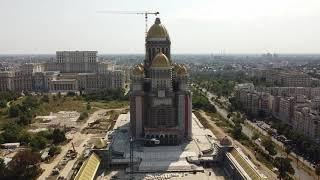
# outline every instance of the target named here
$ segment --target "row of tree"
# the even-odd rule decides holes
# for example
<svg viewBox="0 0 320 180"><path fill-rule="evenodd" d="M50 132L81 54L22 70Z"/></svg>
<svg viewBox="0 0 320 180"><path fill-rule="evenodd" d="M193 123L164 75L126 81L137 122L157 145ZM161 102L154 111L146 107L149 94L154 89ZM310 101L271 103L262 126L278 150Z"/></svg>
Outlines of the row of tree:
<svg viewBox="0 0 320 180"><path fill-rule="evenodd" d="M119 100L128 100L128 96L126 95L125 94L125 90L123 89L101 89L97 90L91 91L85 94L82 94L82 95L86 100L87 101L93 101L102 100L106 101Z"/></svg>
<svg viewBox="0 0 320 180"><path fill-rule="evenodd" d="M32 148L33 150L38 151L43 149L49 145L47 144L58 144L63 142L66 140L65 131L60 129L52 129L45 131L41 131L37 133L34 134L29 132L17 123L9 123L4 127L3 131L4 132L0 134L0 144L5 143L19 142L23 145L26 145Z"/></svg>
<svg viewBox="0 0 320 180"><path fill-rule="evenodd" d="M273 120L272 128L273 128L277 129L278 134L282 134L289 139L293 141L290 145L296 153L300 154L304 154L307 158L311 159L318 163L320 163L320 145L315 143L307 137L295 131L292 131L292 128L289 126L276 120L274 122Z"/></svg>
<svg viewBox="0 0 320 180"><path fill-rule="evenodd" d="M41 158L39 153L31 151L32 150L24 150L18 152L7 165L5 164L3 159L0 158L0 179L7 180L13 179L20 180L30 180L35 179L41 174L42 170L40 167Z"/></svg>
<svg viewBox="0 0 320 180"><path fill-rule="evenodd" d="M192 76L192 80L194 83L199 85L199 86L204 88L210 92L214 92L218 97L223 96L227 97L230 96L233 91L235 84L235 82L223 78L223 76L218 76L215 74L208 73L204 74L200 74L194 75Z"/></svg>
<svg viewBox="0 0 320 180"><path fill-rule="evenodd" d="M32 118L35 116L35 112L40 105L40 102L37 97L31 96L26 96L23 100L21 104L13 104L9 107L8 112L9 117L14 118L18 118L17 121L19 124L23 125L27 125L31 123L32 122Z"/></svg>
<svg viewBox="0 0 320 180"><path fill-rule="evenodd" d="M192 104L193 108L198 109L202 109L206 111L212 112L216 112L216 110L215 106L211 104L205 93L203 92L199 89L193 88L192 91Z"/></svg>
<svg viewBox="0 0 320 180"><path fill-rule="evenodd" d="M279 178L292 179L290 175L294 174L295 171L290 163L292 161L287 157L276 157L277 153L276 147L274 143L271 139L270 137L261 137L261 144L264 148L266 150L264 150L256 144L255 145L255 140L259 139L259 134L255 133L251 139L251 141L242 131L242 125L244 122L244 120L240 113L229 113L227 118L231 118L234 123L234 125L231 131L231 134L233 138L240 141L241 142L245 142L246 145L252 145L254 148L256 153L258 153L265 158L265 159L273 164L273 166L277 168L279 172ZM287 153L290 154L289 150ZM252 142L248 143L246 143L250 141Z"/></svg>

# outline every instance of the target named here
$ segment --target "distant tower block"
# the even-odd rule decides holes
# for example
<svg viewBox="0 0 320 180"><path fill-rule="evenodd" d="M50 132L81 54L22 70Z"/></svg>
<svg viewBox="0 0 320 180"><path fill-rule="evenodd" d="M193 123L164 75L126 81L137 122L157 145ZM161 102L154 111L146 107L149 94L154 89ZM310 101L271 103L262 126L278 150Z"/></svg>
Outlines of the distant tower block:
<svg viewBox="0 0 320 180"><path fill-rule="evenodd" d="M131 74L131 78L132 82L130 88L130 121L132 135L136 137L153 138L159 139L162 145L173 145L181 143L184 139L190 139L192 135L191 129L192 111L192 99L189 87L189 74L186 67L181 64L176 64L172 63L170 52L171 41L168 33L166 29L161 23L160 19L156 18L154 25L151 26L147 34L146 43L146 54L144 64L140 64L133 67Z"/></svg>

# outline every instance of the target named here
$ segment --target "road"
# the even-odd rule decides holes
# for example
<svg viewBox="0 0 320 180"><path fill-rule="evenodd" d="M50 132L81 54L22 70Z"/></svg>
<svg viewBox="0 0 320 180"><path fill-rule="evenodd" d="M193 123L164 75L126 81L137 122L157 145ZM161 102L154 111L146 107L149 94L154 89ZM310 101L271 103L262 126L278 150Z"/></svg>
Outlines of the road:
<svg viewBox="0 0 320 180"><path fill-rule="evenodd" d="M90 116L86 123L85 123L81 126L77 132L72 135L73 136L72 141L61 147L61 152L50 164L42 163L40 166L44 171L38 179L41 180L46 179L51 173L54 168L64 157L69 149L72 149L72 142L76 143L74 144L79 144L79 146L75 146L76 151L79 153L83 151L84 149L83 144L84 144L91 138L87 136L89 135L84 135L80 133L82 129L83 129L88 126L88 124L93 122L99 119L100 115L105 113L106 112L105 108L100 110L96 111L91 115ZM69 169L73 168L72 167L72 162L68 162L66 167L68 170L62 170L64 176L65 175L66 175Z"/></svg>
<svg viewBox="0 0 320 180"><path fill-rule="evenodd" d="M258 126L257 125L257 124L250 121L246 120L246 124L247 123L252 127L258 131L262 134L266 136L269 136L267 132ZM314 171L315 169L310 163L310 162L306 160L302 157L298 155L298 157L299 161L309 168ZM270 136L273 142L284 149L285 147L283 143L274 138L275 137ZM290 154L293 158L297 158L297 157L296 153L292 152Z"/></svg>
<svg viewBox="0 0 320 180"><path fill-rule="evenodd" d="M276 179L276 174L269 169L264 165L258 161L253 153L246 147L242 145L242 144L235 140L233 140L234 144L242 149L243 152L250 158L252 162L256 165L260 172L267 176L268 179ZM226 136L229 136L223 130L223 129L218 126L212 121L210 116L208 116L205 112L201 111L200 112L201 116L205 118L209 123L212 126L214 135L218 138L220 139Z"/></svg>
<svg viewBox="0 0 320 180"><path fill-rule="evenodd" d="M264 130L259 127L254 123L246 119L245 120L245 124L242 125L244 131L242 132L244 133L249 137L251 137L253 133L248 126L245 125L247 124L252 127L259 131L262 134L266 136L270 136L272 141L281 147L284 148L284 144L271 136ZM218 114L220 114L220 115L231 123L234 124L231 119L227 118L228 112L226 109L220 107L214 102L211 100L213 96L214 97L216 98L216 96L210 92L209 93L206 89L202 89L203 92L207 93L207 95L211 104L213 104L216 108ZM315 179L310 174L303 169L297 166L299 165L293 161L292 161L292 165L295 170L295 175L297 179L303 179L310 180ZM302 158L303 157L298 156L299 162L303 163L305 165L313 170L315 169L306 161ZM295 153L291 152L290 154L292 157L292 159L296 158L297 157Z"/></svg>

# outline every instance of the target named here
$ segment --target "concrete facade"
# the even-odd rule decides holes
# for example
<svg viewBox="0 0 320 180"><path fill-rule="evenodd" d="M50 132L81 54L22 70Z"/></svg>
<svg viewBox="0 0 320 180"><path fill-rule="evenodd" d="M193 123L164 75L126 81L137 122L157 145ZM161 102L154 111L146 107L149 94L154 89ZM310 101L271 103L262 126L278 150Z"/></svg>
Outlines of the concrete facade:
<svg viewBox="0 0 320 180"><path fill-rule="evenodd" d="M0 91L6 91L8 90L20 92L24 91L47 92L87 91L101 89L119 89L124 88L125 82L125 75L123 70L114 70L109 68L108 64L97 62L97 51L57 51L57 61L43 64L23 64L19 70L13 71L0 72Z"/></svg>
<svg viewBox="0 0 320 180"><path fill-rule="evenodd" d="M97 51L57 51L56 53L57 61L57 65L62 73L82 73L97 72L98 65L97 60Z"/></svg>
<svg viewBox="0 0 320 180"><path fill-rule="evenodd" d="M130 105L131 131L133 136L139 138L155 138L159 139L161 144L180 144L183 140L191 137L191 123L192 101L188 83L189 75L184 65L173 64L171 59L170 50L171 41L166 29L161 23L159 18L157 18L154 25L149 30L146 40L146 54L144 64L136 65L132 70L131 79L132 81L130 89Z"/></svg>
<svg viewBox="0 0 320 180"><path fill-rule="evenodd" d="M267 114L273 114L271 115L286 124L290 126L297 132L309 138L315 142L320 142L320 117L319 113L320 107L320 103L319 88L303 87L272 87L254 88L250 85L245 84L241 84L236 86L236 90L235 95L236 99L241 103L246 111L252 113L256 116L257 111L263 111Z"/></svg>
<svg viewBox="0 0 320 180"><path fill-rule="evenodd" d="M320 117L319 112L314 110L307 106L299 106L295 107L293 123L293 128L298 132L316 141L316 142L320 142Z"/></svg>

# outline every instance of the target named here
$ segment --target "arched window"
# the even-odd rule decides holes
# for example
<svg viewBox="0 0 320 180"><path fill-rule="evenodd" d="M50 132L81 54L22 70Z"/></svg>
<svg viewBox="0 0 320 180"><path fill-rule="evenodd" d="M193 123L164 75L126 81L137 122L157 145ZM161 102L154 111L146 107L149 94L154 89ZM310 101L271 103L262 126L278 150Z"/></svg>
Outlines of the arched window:
<svg viewBox="0 0 320 180"><path fill-rule="evenodd" d="M149 63L152 61L151 57L152 59L151 52L151 48L148 48L148 51Z"/></svg>
<svg viewBox="0 0 320 180"><path fill-rule="evenodd" d="M161 126L167 125L166 124L166 113L164 109L159 109L157 112L158 121L158 125Z"/></svg>
<svg viewBox="0 0 320 180"><path fill-rule="evenodd" d="M152 48L152 57L151 61L152 61L155 55L155 48Z"/></svg>

